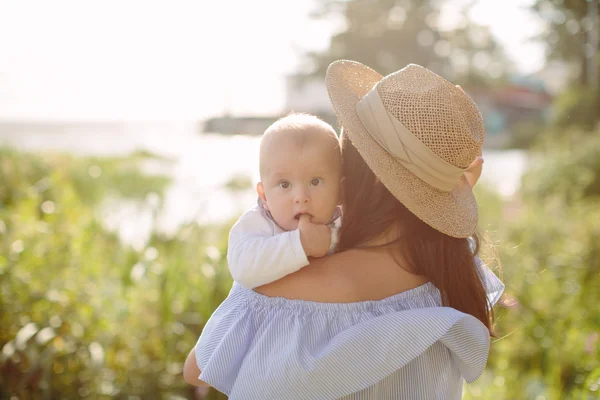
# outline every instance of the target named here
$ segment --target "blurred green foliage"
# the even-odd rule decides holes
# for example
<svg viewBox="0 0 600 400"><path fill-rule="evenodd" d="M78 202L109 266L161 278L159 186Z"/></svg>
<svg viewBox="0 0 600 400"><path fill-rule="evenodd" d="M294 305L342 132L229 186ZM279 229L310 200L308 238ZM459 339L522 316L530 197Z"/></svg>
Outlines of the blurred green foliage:
<svg viewBox="0 0 600 400"><path fill-rule="evenodd" d="M590 131L600 122L600 90L576 85L570 88L558 97L554 105L556 110L554 118L556 127L560 129L564 129L575 126ZM559 134L554 136L564 136L564 131ZM578 133L579 129L569 131Z"/></svg>
<svg viewBox="0 0 600 400"><path fill-rule="evenodd" d="M37 398L193 398L193 391L181 379L182 364L201 331L204 323L228 292L231 282L225 264L227 225L200 227L194 224L183 226L170 238L154 232L145 248L133 249L103 227L95 211L107 195L143 202L151 193L161 194L168 182L164 177L146 176L139 171L140 159L86 159L63 156L39 156L3 150L0 154L0 322L3 328L0 334L0 397ZM481 185L477 189L482 227L499 253L508 294L519 304L498 309L497 334L483 378L465 388L466 399L533 399L543 395L547 399L592 399L600 386L599 346L600 306L597 301L600 287L600 191L598 183L600 135L572 131L535 149L518 204L508 203ZM213 390L207 398L224 398Z"/></svg>
<svg viewBox="0 0 600 400"><path fill-rule="evenodd" d="M507 203L500 205L488 202L484 191L482 206L482 222L499 229L490 233L503 266L503 278L507 285L508 298L514 297L519 303L498 310L497 331L500 337L493 342L488 366L482 378L467 388L467 399L595 399L600 398L600 234L600 131L591 132L574 129L568 132L547 133L552 140L541 141L530 154L530 167L523 179L518 205Z"/></svg>
<svg viewBox="0 0 600 400"><path fill-rule="evenodd" d="M100 159L50 155L39 156L0 149L0 398L106 398L163 399L194 398L194 391L181 379L182 365L209 316L228 293L231 282L225 263L229 222L218 226L183 225L169 237L154 229L146 246L133 248L104 227L98 210L107 198L139 202L141 207L152 197L161 197L169 182L165 177L145 175L140 168L151 155L138 154L126 159ZM497 311L497 337L492 346L488 366L479 381L465 387L465 399L597 399L600 386L600 239L600 131L571 128L546 132L546 139L534 147L519 196L507 202L483 185L476 188L481 212L481 226L493 246L484 247L484 258L498 252L508 296ZM224 398L215 390L207 398Z"/></svg>
<svg viewBox="0 0 600 400"><path fill-rule="evenodd" d="M528 149L532 147L540 137L547 129L546 124L542 119L532 118L515 124L511 128L508 142L505 147L508 149Z"/></svg>
<svg viewBox="0 0 600 400"><path fill-rule="evenodd" d="M135 249L121 242L117 236L103 227L97 211L107 196L144 203L147 196L161 196L169 180L164 177L143 175L139 167L148 155L138 155L125 159L87 159L64 156L41 156L0 149L0 327L0 398L116 398L161 399L192 398L192 391L184 382L181 375L183 361L195 342L204 323L230 289L230 279L225 266L226 228L201 228L196 225L182 226L172 238L154 232L145 248Z"/></svg>
<svg viewBox="0 0 600 400"><path fill-rule="evenodd" d="M525 176L521 192L525 199L569 206L584 204L600 204L600 124L595 131L585 131L575 128L566 129L555 132L548 132L547 140L539 142L530 156L530 164L529 173Z"/></svg>

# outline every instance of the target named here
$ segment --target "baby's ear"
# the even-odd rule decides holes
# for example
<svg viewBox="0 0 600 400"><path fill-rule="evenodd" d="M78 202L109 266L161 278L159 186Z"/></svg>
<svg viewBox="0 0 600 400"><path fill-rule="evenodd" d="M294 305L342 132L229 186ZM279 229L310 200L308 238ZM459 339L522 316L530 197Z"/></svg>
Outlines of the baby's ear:
<svg viewBox="0 0 600 400"><path fill-rule="evenodd" d="M267 202L266 196L262 182L258 182L256 187L257 193L262 203L264 208L267 210L269 210Z"/></svg>

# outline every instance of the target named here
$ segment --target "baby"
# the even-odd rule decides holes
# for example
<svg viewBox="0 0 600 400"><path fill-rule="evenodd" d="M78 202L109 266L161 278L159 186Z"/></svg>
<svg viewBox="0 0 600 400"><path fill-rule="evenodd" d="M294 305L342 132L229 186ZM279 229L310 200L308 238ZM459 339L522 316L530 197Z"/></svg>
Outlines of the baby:
<svg viewBox="0 0 600 400"><path fill-rule="evenodd" d="M334 250L340 214L341 156L338 138L332 126L314 116L306 114L291 114L276 121L265 131L260 144L260 181L257 185L259 205L241 216L232 229L229 236L228 263L233 279L244 287L253 288L275 281L309 264L308 257L321 257Z"/></svg>

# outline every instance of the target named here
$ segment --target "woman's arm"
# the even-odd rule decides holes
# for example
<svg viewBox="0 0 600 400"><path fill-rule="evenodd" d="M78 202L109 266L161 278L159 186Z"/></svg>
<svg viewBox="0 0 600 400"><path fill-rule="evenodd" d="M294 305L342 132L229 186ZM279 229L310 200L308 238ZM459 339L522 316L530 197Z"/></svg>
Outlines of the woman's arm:
<svg viewBox="0 0 600 400"><path fill-rule="evenodd" d="M183 372L184 380L189 384L194 386L203 387L209 387L210 385L205 382L198 379L201 372L197 365L195 354L195 349L192 349L188 355L184 365Z"/></svg>

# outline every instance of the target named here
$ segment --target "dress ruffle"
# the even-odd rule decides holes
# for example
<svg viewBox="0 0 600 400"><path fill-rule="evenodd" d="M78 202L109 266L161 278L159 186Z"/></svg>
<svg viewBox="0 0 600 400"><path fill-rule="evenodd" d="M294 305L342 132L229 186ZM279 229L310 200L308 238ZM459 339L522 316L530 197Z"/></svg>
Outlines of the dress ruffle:
<svg viewBox="0 0 600 400"><path fill-rule="evenodd" d="M467 382L472 382L480 376L486 364L490 342L488 329L476 318L447 307L440 307L439 292L432 284L428 283L379 301L368 301L356 303L320 303L267 297L235 284L228 297L211 317L204 329L195 349L196 358L201 374L199 378L234 399L336 399L367 388L407 365L438 341L451 353L453 364ZM487 267L478 266L488 293L490 301L493 305L502 292L503 285Z"/></svg>

